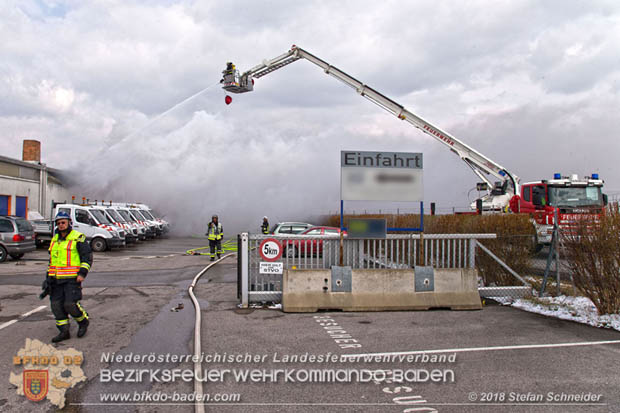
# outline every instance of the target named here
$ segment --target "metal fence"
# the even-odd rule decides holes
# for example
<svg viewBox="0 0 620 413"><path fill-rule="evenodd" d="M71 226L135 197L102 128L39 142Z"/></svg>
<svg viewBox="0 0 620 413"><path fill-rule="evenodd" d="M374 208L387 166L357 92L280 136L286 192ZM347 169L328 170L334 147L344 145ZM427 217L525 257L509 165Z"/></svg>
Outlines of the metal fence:
<svg viewBox="0 0 620 413"><path fill-rule="evenodd" d="M261 260L258 248L262 241L268 238L276 238L283 247L282 257L277 261L282 262L284 269L328 269L335 265L349 266L355 269L405 269L417 266L431 266L435 268L476 268L476 253L479 239L496 239L496 234L388 234L386 239L351 239L345 238L341 241L339 235L329 235L312 237L295 235L269 235L244 233L239 236L238 296L245 307L248 303L265 302L280 302L282 293L282 274L261 274L259 270ZM523 294L523 285L528 285L515 273L520 291L513 290L499 291L495 290L497 294Z"/></svg>
<svg viewBox="0 0 620 413"><path fill-rule="evenodd" d="M544 290L545 294L559 295L563 294L574 295L578 294L573 280L571 268L571 262L565 249L563 240L564 235L560 234L559 242L554 245L546 245L538 252L532 255L528 263L527 269L523 270L522 274L526 279L536 290L539 294L545 286ZM545 282L545 275L548 277Z"/></svg>

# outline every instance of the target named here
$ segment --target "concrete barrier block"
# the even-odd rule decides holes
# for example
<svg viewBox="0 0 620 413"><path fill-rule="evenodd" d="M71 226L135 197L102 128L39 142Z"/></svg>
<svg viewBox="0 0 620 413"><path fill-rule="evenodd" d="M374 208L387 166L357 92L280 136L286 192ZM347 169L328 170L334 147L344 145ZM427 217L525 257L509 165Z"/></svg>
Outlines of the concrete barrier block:
<svg viewBox="0 0 620 413"><path fill-rule="evenodd" d="M477 271L473 269L436 269L434 275L435 291L415 292L415 274L413 270L379 269L354 269L352 273L352 292L331 292L331 269L305 269L301 270L285 270L283 276L282 309L286 312L313 312L319 309L336 309L346 311L424 310L432 308L449 308L455 310L473 310L482 308L480 297L477 288Z"/></svg>

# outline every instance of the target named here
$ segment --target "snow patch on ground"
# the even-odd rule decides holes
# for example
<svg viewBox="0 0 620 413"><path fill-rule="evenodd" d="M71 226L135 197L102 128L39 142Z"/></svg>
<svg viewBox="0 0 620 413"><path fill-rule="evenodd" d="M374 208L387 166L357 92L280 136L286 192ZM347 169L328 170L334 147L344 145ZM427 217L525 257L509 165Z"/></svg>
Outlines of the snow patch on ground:
<svg viewBox="0 0 620 413"><path fill-rule="evenodd" d="M514 299L502 297L498 297L493 299L504 305L509 305L523 310L561 319L575 321L597 327L610 328L620 331L620 314L606 315L599 315L591 300L585 297L576 297L563 295L558 297L526 298L522 298Z"/></svg>

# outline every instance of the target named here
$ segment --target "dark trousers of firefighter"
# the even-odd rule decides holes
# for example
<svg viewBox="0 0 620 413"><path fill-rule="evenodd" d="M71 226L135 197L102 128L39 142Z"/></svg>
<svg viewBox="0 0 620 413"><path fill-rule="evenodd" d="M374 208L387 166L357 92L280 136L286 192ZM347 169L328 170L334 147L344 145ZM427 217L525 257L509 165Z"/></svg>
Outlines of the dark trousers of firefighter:
<svg viewBox="0 0 620 413"><path fill-rule="evenodd" d="M85 319L88 319L88 315L79 302L82 298L82 289L81 284L72 279L54 280L52 283L50 298L52 311L56 320L56 324L60 326L68 323L68 315L70 314L76 321L80 322Z"/></svg>
<svg viewBox="0 0 620 413"><path fill-rule="evenodd" d="M210 253L210 257L214 259L217 250L218 259L221 255L222 253L222 245L221 247L222 242L221 239L219 240L209 240Z"/></svg>

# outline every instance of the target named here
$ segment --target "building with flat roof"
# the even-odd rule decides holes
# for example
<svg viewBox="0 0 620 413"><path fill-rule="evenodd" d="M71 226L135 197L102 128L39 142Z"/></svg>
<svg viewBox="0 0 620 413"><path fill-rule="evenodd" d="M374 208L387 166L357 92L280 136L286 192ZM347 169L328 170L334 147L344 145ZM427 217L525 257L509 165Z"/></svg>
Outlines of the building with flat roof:
<svg viewBox="0 0 620 413"><path fill-rule="evenodd" d="M67 176L63 176L63 172L57 169L51 168L40 162L41 156L41 145L39 141L33 140L24 140L22 160L13 159L8 157L0 156L0 215L13 215L20 216L30 219L37 219L41 215L46 218L50 217L52 200L65 200L70 198Z"/></svg>

